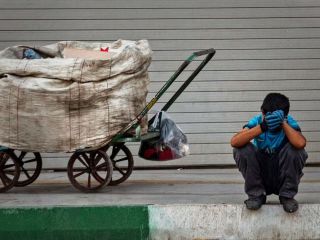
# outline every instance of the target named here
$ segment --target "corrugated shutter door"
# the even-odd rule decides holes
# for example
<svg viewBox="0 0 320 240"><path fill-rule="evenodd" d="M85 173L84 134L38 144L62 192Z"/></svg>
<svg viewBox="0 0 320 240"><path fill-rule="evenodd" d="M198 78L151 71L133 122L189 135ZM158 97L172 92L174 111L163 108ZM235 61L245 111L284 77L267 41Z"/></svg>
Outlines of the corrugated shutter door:
<svg viewBox="0 0 320 240"><path fill-rule="evenodd" d="M149 99L155 94L181 63L187 57L194 51L214 47L217 51L215 58L206 67L169 110L171 116L187 134L190 142L192 155L176 161L161 163L161 165L224 164L233 163L232 152L229 141L234 132L238 131L247 120L258 112L263 98L269 92L282 92L291 99L291 113L299 122L308 141L309 162L320 162L320 52L320 2L316 0L297 1L293 0L200 0L196 1L188 0L165 1L149 0L119 0L99 1L71 0L41 1L31 0L23 3L15 1L0 0L0 48L20 44L45 44L62 40L103 41L112 41L118 39L149 39L154 52L153 62L150 71L151 81ZM66 167L69 154L44 154L44 167ZM191 65L187 70L157 104L158 109L165 103L195 66ZM139 144L128 144L136 160L136 165L157 165L158 163L140 160L137 156Z"/></svg>

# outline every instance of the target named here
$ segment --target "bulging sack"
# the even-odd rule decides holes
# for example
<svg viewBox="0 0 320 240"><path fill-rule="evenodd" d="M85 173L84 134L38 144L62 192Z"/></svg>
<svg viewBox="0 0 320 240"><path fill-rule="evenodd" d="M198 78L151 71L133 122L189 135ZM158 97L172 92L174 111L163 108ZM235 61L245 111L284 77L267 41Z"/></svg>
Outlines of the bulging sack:
<svg viewBox="0 0 320 240"><path fill-rule="evenodd" d="M153 132L157 131L159 132L159 136L155 138L142 141L140 147L139 152L139 156L147 160L162 161L178 159L185 156L189 154L189 146L186 135L182 131L176 124L172 119L170 119L166 113L162 111L158 113L155 117L153 122L149 127L149 131Z"/></svg>
<svg viewBox="0 0 320 240"><path fill-rule="evenodd" d="M146 105L147 88L149 83L148 68L151 62L151 56L152 52L146 40L135 41L119 40L111 43L94 43L73 41L61 42L41 47L20 46L10 47L0 52L0 146L8 147L13 149L37 152L66 152L86 148L97 148L106 144L123 128L137 116ZM87 59L82 57L63 58L67 48L87 50L79 52L86 55L88 51L98 51L97 56L91 56ZM23 59L26 49L33 49L41 58L37 57L28 59ZM104 59L99 59L100 49L108 49L108 56ZM145 117L141 123L142 133L147 132L147 120Z"/></svg>

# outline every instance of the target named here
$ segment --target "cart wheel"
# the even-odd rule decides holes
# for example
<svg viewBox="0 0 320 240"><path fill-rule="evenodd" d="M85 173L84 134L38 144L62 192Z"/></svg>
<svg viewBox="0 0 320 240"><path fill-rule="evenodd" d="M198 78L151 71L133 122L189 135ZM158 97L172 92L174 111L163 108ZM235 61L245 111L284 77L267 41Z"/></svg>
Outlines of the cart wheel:
<svg viewBox="0 0 320 240"><path fill-rule="evenodd" d="M15 185L19 178L20 174L20 168L18 163L12 151L7 151L5 152L0 152L0 193L5 192L12 188Z"/></svg>
<svg viewBox="0 0 320 240"><path fill-rule="evenodd" d="M110 160L106 153L100 150L95 151L85 152L77 152L72 155L68 163L68 176L70 181L74 187L81 191L86 192L93 192L98 190L110 182L112 174L112 165Z"/></svg>
<svg viewBox="0 0 320 240"><path fill-rule="evenodd" d="M42 167L42 159L40 153L36 152L34 153L30 152L26 152L14 150L13 153L17 157L19 166L20 168L20 175L19 179L15 184L14 186L21 187L26 186L32 183L39 177Z"/></svg>
<svg viewBox="0 0 320 240"><path fill-rule="evenodd" d="M123 182L128 179L132 172L134 164L133 157L129 149L123 144L116 144L118 145L113 145L108 147L106 152L107 152L108 157L109 155L113 166L113 173L112 178L109 184L109 185L114 186L119 184Z"/></svg>

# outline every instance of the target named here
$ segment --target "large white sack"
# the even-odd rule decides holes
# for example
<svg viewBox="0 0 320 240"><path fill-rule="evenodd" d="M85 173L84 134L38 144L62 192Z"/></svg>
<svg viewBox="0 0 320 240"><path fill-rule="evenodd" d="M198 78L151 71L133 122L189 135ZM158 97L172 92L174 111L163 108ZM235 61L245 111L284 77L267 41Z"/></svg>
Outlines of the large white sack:
<svg viewBox="0 0 320 240"><path fill-rule="evenodd" d="M17 46L8 48L0 52L0 145L14 149L29 151L48 152L73 151L78 149L98 147L107 144L112 138L119 131L138 115L146 104L147 87L149 82L147 69L150 64L152 52L146 40L136 41L119 40L112 43L62 42L34 49L40 52L42 56L49 56L54 58L37 59L31 60L21 59L25 46ZM108 47L111 58L107 60L66 59L61 58L64 47L73 48L98 50ZM141 124L144 133L146 130L146 118Z"/></svg>

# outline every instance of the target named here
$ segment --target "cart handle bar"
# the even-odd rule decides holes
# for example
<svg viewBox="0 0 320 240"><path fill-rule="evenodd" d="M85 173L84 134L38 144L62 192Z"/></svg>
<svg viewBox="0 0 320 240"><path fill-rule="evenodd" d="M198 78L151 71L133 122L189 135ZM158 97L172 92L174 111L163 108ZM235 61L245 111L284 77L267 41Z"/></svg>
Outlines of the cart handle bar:
<svg viewBox="0 0 320 240"><path fill-rule="evenodd" d="M138 124L141 120L148 112L157 102L164 93L172 84L184 70L194 59L200 56L207 55L206 57L190 76L177 91L165 105L162 109L162 111L167 111L168 109L173 103L181 94L185 89L192 81L216 53L215 49L211 48L206 50L195 52L186 60L182 63L178 69L158 92L155 96L146 106L137 117L118 133L117 135L123 134L133 127L133 126Z"/></svg>

